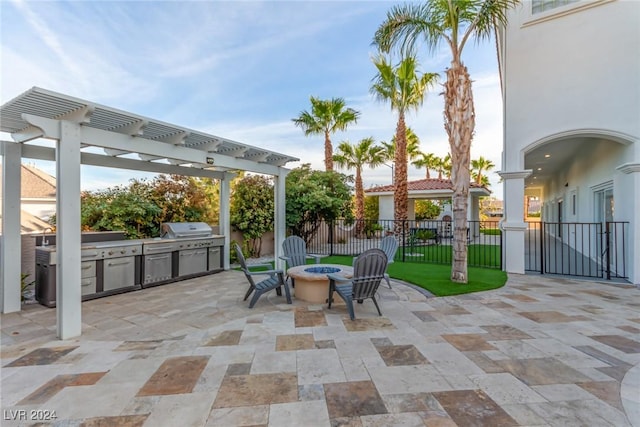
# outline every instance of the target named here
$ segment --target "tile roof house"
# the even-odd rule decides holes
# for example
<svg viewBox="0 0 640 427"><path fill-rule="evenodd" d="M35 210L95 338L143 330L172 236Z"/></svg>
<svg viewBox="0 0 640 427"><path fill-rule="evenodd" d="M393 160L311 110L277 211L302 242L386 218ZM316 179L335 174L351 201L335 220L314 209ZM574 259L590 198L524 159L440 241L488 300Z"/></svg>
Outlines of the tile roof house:
<svg viewBox="0 0 640 427"><path fill-rule="evenodd" d="M408 220L415 220L415 200L426 199L450 199L453 193L451 180L433 178L408 181L408 196L409 200L408 215ZM379 218L382 220L389 220L394 218L394 211L393 194L395 186L393 184L369 188L364 191L367 196L379 196ZM468 220L479 221L479 197L490 196L491 192L487 188L479 184L471 183L469 193L469 201Z"/></svg>

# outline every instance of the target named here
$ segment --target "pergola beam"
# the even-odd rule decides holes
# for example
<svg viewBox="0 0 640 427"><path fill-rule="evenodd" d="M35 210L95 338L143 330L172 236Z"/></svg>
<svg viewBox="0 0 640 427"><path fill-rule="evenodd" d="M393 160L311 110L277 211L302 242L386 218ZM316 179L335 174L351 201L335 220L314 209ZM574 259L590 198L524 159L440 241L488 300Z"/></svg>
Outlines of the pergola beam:
<svg viewBox="0 0 640 427"><path fill-rule="evenodd" d="M115 159L109 156L102 155L91 153L81 153L81 163L87 165L139 171L155 173L173 174L198 177L204 177L216 179L221 179L225 173L220 171L216 171L205 169L198 169L191 167L183 167L174 165L158 163L152 163L134 159L120 158ZM22 157L27 158L40 160L55 161L55 149L46 147L31 145L23 145Z"/></svg>
<svg viewBox="0 0 640 427"><path fill-rule="evenodd" d="M243 154L249 148L242 147L235 150L227 150L222 154L202 151L198 149L180 146L166 143L160 145L157 141L149 140L144 138L120 134L86 126L82 126L82 142L93 146L131 152L136 152L142 155L158 156L156 158L170 158L180 160L185 163L204 163L230 169L247 171L271 175L279 175L281 167L268 164L260 163L245 159L231 157L229 153L235 155ZM42 137L54 139L60 139L60 129L56 120L27 114L23 114L23 119L42 130Z"/></svg>

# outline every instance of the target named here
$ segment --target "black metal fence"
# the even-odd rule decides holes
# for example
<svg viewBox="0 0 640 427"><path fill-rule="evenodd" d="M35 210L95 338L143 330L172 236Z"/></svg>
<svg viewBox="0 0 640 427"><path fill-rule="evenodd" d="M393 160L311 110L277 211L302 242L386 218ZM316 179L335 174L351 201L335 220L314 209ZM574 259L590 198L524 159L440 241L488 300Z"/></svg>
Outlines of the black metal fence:
<svg viewBox="0 0 640 427"><path fill-rule="evenodd" d="M628 251L628 222L584 223L572 223L530 222L525 237L525 270L539 272L543 274L558 274L562 275L612 279L613 278L627 279L628 275L626 263Z"/></svg>
<svg viewBox="0 0 640 427"><path fill-rule="evenodd" d="M379 248L381 239L386 236L395 236L400 245L394 260L405 262L432 263L451 264L452 257L453 223L449 221L434 220L414 221L402 221L395 233L395 220L367 220L349 223L342 220L317 223L317 231L307 244L307 252L328 255L344 255L355 256L371 248ZM502 240L497 221L468 221L467 233L468 255L468 266L502 269Z"/></svg>

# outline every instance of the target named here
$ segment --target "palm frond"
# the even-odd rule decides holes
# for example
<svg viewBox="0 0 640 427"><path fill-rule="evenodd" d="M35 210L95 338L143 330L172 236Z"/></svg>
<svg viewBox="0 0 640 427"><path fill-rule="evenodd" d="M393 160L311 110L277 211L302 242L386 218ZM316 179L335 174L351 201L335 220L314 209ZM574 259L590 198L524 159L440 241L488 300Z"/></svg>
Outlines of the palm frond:
<svg viewBox="0 0 640 427"><path fill-rule="evenodd" d="M443 35L442 27L438 24L438 20L432 19L429 3L424 4L411 4L395 6L387 13L386 19L377 30L374 36L373 45L377 46L382 52L389 53L394 47L398 47L402 56L412 56L415 52L415 47L418 41L424 41L428 47L432 52L436 50L441 38Z"/></svg>

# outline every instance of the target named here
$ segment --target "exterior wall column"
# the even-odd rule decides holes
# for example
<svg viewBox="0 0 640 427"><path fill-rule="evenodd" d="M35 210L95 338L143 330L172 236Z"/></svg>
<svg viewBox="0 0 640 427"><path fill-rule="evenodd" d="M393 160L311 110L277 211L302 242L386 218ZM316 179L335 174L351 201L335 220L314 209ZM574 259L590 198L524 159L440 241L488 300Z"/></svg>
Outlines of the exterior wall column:
<svg viewBox="0 0 640 427"><path fill-rule="evenodd" d="M16 312L21 310L21 222L20 214L21 194L21 164L22 144L2 140L1 146L4 162L2 169L2 234L0 244L0 256L1 260L0 267L0 287L2 291L2 313Z"/></svg>
<svg viewBox="0 0 640 427"><path fill-rule="evenodd" d="M504 217L500 223L500 227L503 232L503 251L502 255L503 265L503 269L508 273L524 274L525 270L525 234L527 230L527 225L524 219L524 179L532 173L531 169L523 171L504 172L498 172L504 181Z"/></svg>
<svg viewBox="0 0 640 427"><path fill-rule="evenodd" d="M629 267L629 280L635 285L640 288L640 266L636 260L640 259L640 217L637 212L640 212L640 163L628 163L615 168L622 172L631 175L632 181L632 191L629 193L635 195L635 197L630 197L632 205L630 211L636 215L635 219L629 222L629 256L627 264Z"/></svg>
<svg viewBox="0 0 640 427"><path fill-rule="evenodd" d="M224 174L224 178L220 180L220 195L219 218L219 222L220 234L224 235L223 262L223 270L230 270L230 259L231 251L230 242L231 238L230 213L230 185L231 181L236 175L232 173L226 172Z"/></svg>
<svg viewBox="0 0 640 427"><path fill-rule="evenodd" d="M57 330L58 337L63 340L76 337L81 335L81 243L81 209L80 205L81 157L80 151L82 135L82 128L80 124L68 121L60 121L60 138L56 143L56 172L58 193L56 211L56 240L57 274L56 278Z"/></svg>
<svg viewBox="0 0 640 427"><path fill-rule="evenodd" d="M283 255L282 250L282 245L286 235L286 177L289 171L282 168L280 174L274 176L274 251L275 265L276 269L285 269L285 262L279 257Z"/></svg>

